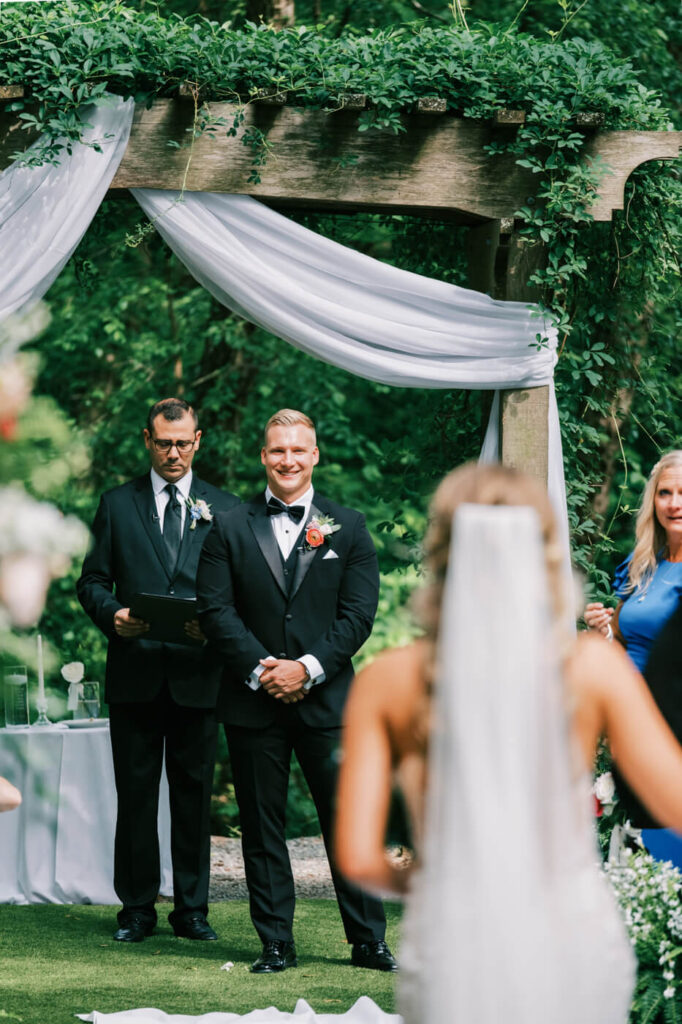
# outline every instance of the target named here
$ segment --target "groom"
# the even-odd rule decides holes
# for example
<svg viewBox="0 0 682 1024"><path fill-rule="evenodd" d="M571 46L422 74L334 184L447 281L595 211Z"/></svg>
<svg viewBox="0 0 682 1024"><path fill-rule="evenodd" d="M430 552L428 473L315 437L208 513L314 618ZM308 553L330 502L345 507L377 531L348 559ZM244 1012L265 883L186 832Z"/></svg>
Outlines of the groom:
<svg viewBox="0 0 682 1024"><path fill-rule="evenodd" d="M262 952L251 968L254 973L271 973L297 965L293 936L294 886L285 839L285 813L291 756L296 754L315 802L328 855L332 848L332 819L343 708L353 673L351 658L370 634L378 600L379 577L375 550L361 514L328 501L312 489L312 474L319 457L313 422L301 412L285 409L272 416L266 426L261 458L267 481L266 491L238 508L218 513L202 553L196 581L201 629L224 658L225 674L217 713L224 721L241 821L243 849L252 921L262 943ZM353 965L389 971L398 969L385 941L385 918L381 902L348 885L329 861Z"/></svg>

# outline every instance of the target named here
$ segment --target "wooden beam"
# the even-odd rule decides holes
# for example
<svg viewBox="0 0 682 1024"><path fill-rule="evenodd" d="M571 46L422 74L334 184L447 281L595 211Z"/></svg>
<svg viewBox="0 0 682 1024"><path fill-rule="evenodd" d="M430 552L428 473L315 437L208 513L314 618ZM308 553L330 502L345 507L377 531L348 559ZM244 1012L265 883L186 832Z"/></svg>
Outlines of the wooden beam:
<svg viewBox="0 0 682 1024"><path fill-rule="evenodd" d="M430 115L444 115L447 111L447 103L446 98L434 96L427 96L418 99L415 109L416 113Z"/></svg>
<svg viewBox="0 0 682 1024"><path fill-rule="evenodd" d="M225 134L241 108L234 104L209 103L210 117L222 119L225 127L196 138L185 187L190 191L212 191L248 194L277 206L292 205L343 210L366 209L457 217L470 223L511 217L537 191L537 176L516 164L511 154L486 155L483 148L511 129L445 115L437 117L414 114L403 115L404 133L357 132L357 112L345 108L329 111L248 104L237 138ZM138 105L128 148L113 183L114 190L135 187L179 189L185 178L195 106L186 99L158 99L150 110ZM634 168L647 160L676 158L682 145L682 132L613 132L596 130L585 139L586 159L600 158L610 165L590 210L597 221L610 221L613 210L623 208L625 181ZM16 113L0 113L0 170L8 164L10 154L33 141L20 127ZM260 128L272 149L256 186L249 180L252 170L252 150L240 143L244 129Z"/></svg>
<svg viewBox="0 0 682 1024"><path fill-rule="evenodd" d="M493 121L496 126L518 127L524 124L526 116L524 110L508 109L503 109L496 110Z"/></svg>
<svg viewBox="0 0 682 1024"><path fill-rule="evenodd" d="M482 147L495 137L495 128L448 117L431 118L413 114L404 116L405 133L357 132L357 113L343 109L333 112L287 107L272 109L248 105L243 128L259 127L272 149L257 185L249 182L253 155L240 139L214 133L195 139L193 159L187 177L186 189L250 194L267 202L352 209L362 208L418 212L424 207L447 215L452 209L464 212L474 221L512 214L536 188L536 180L509 155L490 159L482 155ZM137 108L129 146L111 187L116 188L143 187L178 189L183 179L188 157L187 147L174 151L168 141L188 142L194 108L169 100L156 102L151 109ZM231 126L238 108L231 104L209 104L212 116L224 118L226 127Z"/></svg>
<svg viewBox="0 0 682 1024"><path fill-rule="evenodd" d="M0 85L0 101L5 101L23 98L25 94L24 86L20 85Z"/></svg>

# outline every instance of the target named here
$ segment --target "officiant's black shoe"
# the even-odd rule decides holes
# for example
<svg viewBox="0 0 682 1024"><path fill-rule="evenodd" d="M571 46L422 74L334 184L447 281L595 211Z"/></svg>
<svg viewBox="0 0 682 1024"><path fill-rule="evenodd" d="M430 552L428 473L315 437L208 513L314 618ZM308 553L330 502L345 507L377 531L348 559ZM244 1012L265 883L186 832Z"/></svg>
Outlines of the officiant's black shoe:
<svg viewBox="0 0 682 1024"><path fill-rule="evenodd" d="M251 966L251 973L268 973L279 972L291 967L297 967L297 960L294 942L279 940L264 942L261 955Z"/></svg>
<svg viewBox="0 0 682 1024"><path fill-rule="evenodd" d="M120 926L114 934L113 939L120 942L141 942L154 931L154 924L149 922L146 918L137 914L132 914L120 923Z"/></svg>
<svg viewBox="0 0 682 1024"><path fill-rule="evenodd" d="M198 913L182 918L178 923L173 925L174 932L176 936L201 941L213 941L217 940L217 935L213 929L209 926L203 914Z"/></svg>
<svg viewBox="0 0 682 1024"><path fill-rule="evenodd" d="M354 944L352 949L351 964L355 966L376 970L394 972L398 970L398 965L385 941L380 940Z"/></svg>

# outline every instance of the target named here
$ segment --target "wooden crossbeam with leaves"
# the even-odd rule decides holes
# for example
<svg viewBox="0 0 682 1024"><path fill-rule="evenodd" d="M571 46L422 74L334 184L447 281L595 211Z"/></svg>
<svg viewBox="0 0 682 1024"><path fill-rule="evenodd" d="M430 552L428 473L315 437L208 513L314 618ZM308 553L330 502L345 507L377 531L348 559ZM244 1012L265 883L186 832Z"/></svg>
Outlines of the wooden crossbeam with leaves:
<svg viewBox="0 0 682 1024"><path fill-rule="evenodd" d="M138 105L128 147L111 188L141 187L250 194L275 204L333 208L344 210L370 209L397 212L430 212L472 222L513 217L537 191L537 176L509 151L487 156L488 148L522 121L518 111L503 111L495 124L423 113L404 114L402 133L357 132L361 96L334 113L284 106L281 94L260 97L246 107L225 103L206 103L196 118L194 104L187 98L157 100L150 109ZM597 161L606 165L588 212L597 221L610 221L614 209L622 209L625 183L633 169L648 160L676 158L682 146L682 132L596 131L586 135L582 157L587 164ZM9 154L17 148L17 123L9 113L0 117L0 166L7 165Z"/></svg>

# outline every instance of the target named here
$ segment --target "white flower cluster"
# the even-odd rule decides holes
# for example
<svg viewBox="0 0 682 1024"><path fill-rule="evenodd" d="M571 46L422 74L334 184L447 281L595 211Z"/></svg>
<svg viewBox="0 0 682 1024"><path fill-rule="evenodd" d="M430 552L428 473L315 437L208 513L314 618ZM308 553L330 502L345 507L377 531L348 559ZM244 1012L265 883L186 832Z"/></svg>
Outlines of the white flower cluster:
<svg viewBox="0 0 682 1024"><path fill-rule="evenodd" d="M675 973L677 959L682 952L680 945L682 938L682 874L669 862L659 862L642 850L625 857L625 862L620 864L606 863L605 869L623 913L630 939L640 958L648 950L657 948L662 977L666 985L663 994L666 999L673 999L680 984Z"/></svg>
<svg viewBox="0 0 682 1024"><path fill-rule="evenodd" d="M56 507L48 503L36 501L18 486L0 487L0 605L13 624L22 628L33 625L41 615L50 580L59 576L65 572L72 558L85 552L88 539L88 529L75 517L62 515Z"/></svg>
<svg viewBox="0 0 682 1024"><path fill-rule="evenodd" d="M51 318L49 309L45 303L39 302L26 311L14 314L5 319L0 326L0 362L12 358L17 349L26 342L34 338L48 326Z"/></svg>
<svg viewBox="0 0 682 1024"><path fill-rule="evenodd" d="M16 486L0 487L0 557L12 554L36 554L47 559L50 570L54 573L64 571L70 559L85 552L88 541L88 531L82 522L73 516L65 516L52 504L35 500L22 489Z"/></svg>

